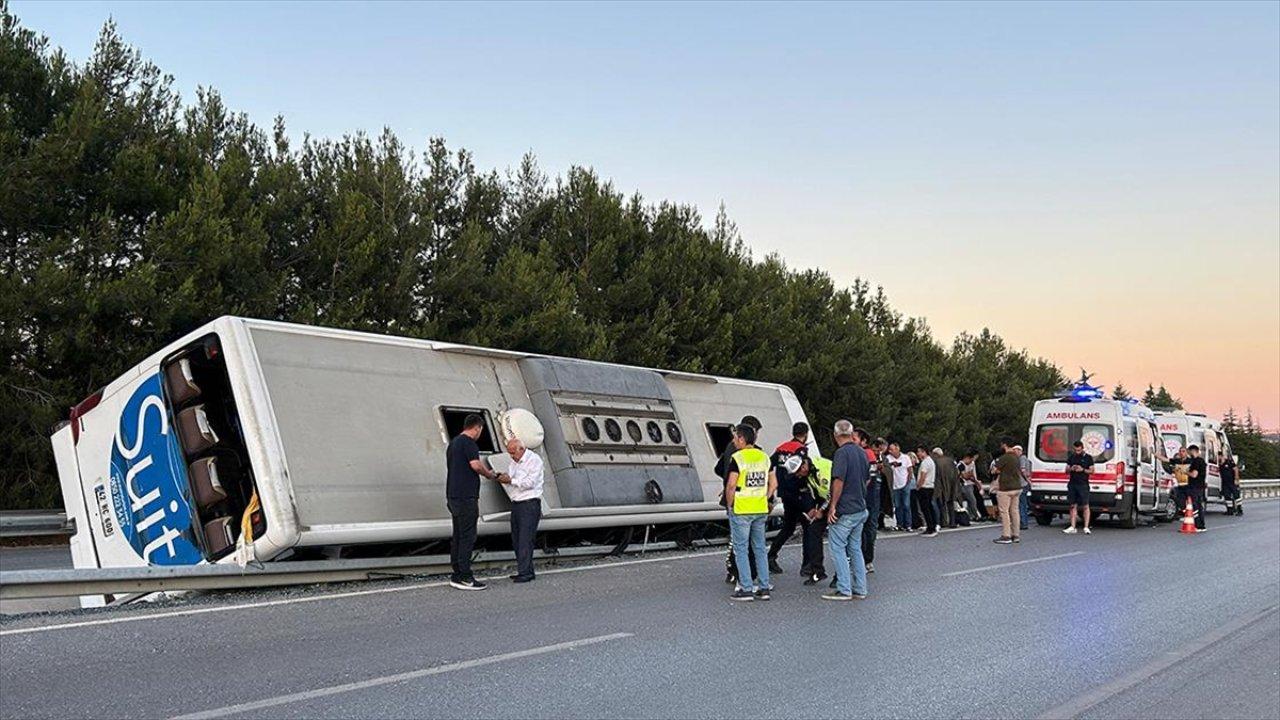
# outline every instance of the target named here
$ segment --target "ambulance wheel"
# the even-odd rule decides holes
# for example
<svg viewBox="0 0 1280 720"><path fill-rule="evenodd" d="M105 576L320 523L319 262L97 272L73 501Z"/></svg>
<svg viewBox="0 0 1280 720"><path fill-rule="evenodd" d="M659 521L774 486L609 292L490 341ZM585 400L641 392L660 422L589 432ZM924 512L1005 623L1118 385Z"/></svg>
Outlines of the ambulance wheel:
<svg viewBox="0 0 1280 720"><path fill-rule="evenodd" d="M1054 518L1053 514L1049 512L1041 512L1035 514L1034 517L1039 526L1049 526Z"/></svg>
<svg viewBox="0 0 1280 720"><path fill-rule="evenodd" d="M1162 512L1154 518L1159 522L1164 523L1170 523L1177 519L1177 506L1172 496L1168 496Z"/></svg>
<svg viewBox="0 0 1280 720"><path fill-rule="evenodd" d="M1120 526L1125 529L1132 529L1137 527L1137 520L1136 503L1132 503L1129 508L1120 519Z"/></svg>

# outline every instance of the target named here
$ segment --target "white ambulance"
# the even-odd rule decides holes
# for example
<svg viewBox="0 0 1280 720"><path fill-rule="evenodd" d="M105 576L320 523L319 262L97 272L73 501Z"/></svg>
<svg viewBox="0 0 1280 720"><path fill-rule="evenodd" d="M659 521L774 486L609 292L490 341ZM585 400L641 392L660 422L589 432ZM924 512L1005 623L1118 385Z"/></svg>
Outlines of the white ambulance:
<svg viewBox="0 0 1280 720"><path fill-rule="evenodd" d="M1090 479L1090 506L1095 517L1105 515L1118 519L1123 527L1135 528L1139 515L1149 515L1163 521L1175 519L1177 511L1172 496L1173 477L1163 469L1164 452L1153 411L1137 402L1107 399L1095 388L1082 384L1056 398L1038 401L1034 406L1029 431L1028 453L1032 463L1030 511L1040 525L1049 525L1054 517L1068 513L1066 460L1077 440L1096 461Z"/></svg>
<svg viewBox="0 0 1280 720"><path fill-rule="evenodd" d="M1220 421L1210 418L1203 414L1180 411L1157 411L1155 415L1166 455L1172 457L1181 447L1198 446L1207 465L1207 501L1226 504L1222 494L1219 463L1232 455L1230 444Z"/></svg>

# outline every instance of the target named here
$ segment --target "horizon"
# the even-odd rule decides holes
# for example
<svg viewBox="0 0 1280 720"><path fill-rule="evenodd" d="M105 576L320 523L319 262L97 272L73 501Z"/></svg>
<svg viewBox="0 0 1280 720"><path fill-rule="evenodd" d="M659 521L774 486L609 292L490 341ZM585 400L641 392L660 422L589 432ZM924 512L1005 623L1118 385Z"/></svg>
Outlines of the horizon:
<svg viewBox="0 0 1280 720"><path fill-rule="evenodd" d="M321 13L281 4L189 6L87 3L45 5L15 1L12 13L79 63L87 57L104 21L113 15L122 38L169 75L188 103L199 85L217 89L229 107L265 129L280 114L294 137L332 138L389 127L414 150L434 135L473 153L478 168L509 169L528 151L555 177L574 165L592 168L622 194L695 206L707 223L722 203L756 257L778 252L791 268L820 268L845 288L858 277L882 287L902 315L924 319L945 348L959 334L989 328L1012 346L1055 363L1069 379L1086 367L1109 394L1119 383L1139 398L1148 385L1165 385L1191 412L1252 414L1265 429L1280 428L1280 14L1278 5L1080 6L823 6L802 14L751 5L731 19L707 6L658 6L684 20L675 36L703 48L672 41L673 23L649 6L366 6L326 5ZM903 87L871 79L847 88L825 66L841 62L899 73ZM422 54L428 77L378 68L394 52ZM412 45L411 28L435 30L456 24L477 30L435 37L443 49ZM966 26L983 42L978 48L940 33L927 20ZM1169 313L1213 322L1213 332L1187 339L1185 325L1169 324ZM339 69L327 50L343 46L333 31L365 53ZM743 42L697 32L732 21ZM230 34L233 24L243 57L213 52ZM440 106L424 105L414 88L443 89ZM725 75L746 67L764 74L747 85ZM245 15L294 25L282 37L275 22L240 24ZM1066 273L1045 261L1045 247L1061 252ZM619 76L630 79L638 97L612 90ZM594 53L610 60L608 70L580 62ZM1042 292L1049 278L1059 279L1060 296ZM1070 39L1029 32L1045 28L1072 33ZM1167 285L1197 291L1171 300ZM1216 42L1192 46L1207 26ZM334 83L325 70L366 83ZM880 254L862 250L866 242L895 249ZM546 96L533 96L529 81L543 81ZM682 99L672 114L652 106ZM639 52L653 46L670 51L660 58ZM737 101L747 116L722 113ZM832 254L830 246L848 243L854 251ZM851 48L839 29L858 35Z"/></svg>

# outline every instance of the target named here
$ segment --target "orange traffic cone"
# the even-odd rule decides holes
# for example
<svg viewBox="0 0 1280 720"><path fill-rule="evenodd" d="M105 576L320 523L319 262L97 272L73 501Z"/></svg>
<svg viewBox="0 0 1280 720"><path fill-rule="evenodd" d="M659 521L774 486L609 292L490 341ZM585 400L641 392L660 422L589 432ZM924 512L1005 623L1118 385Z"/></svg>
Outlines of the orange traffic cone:
<svg viewBox="0 0 1280 720"><path fill-rule="evenodd" d="M1194 509L1191 501L1188 497L1185 508L1181 526L1179 532L1183 534L1196 534L1194 518Z"/></svg>

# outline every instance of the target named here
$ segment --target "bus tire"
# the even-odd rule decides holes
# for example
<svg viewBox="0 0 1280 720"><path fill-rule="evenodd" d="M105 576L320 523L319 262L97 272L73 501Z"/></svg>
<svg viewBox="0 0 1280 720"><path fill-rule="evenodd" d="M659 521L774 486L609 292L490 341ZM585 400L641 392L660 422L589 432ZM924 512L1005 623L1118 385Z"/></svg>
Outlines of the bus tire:
<svg viewBox="0 0 1280 720"><path fill-rule="evenodd" d="M1136 528L1137 524L1136 500L1131 503L1129 508L1120 519L1120 526L1125 529L1131 529Z"/></svg>
<svg viewBox="0 0 1280 720"><path fill-rule="evenodd" d="M1035 513L1034 518L1039 526L1049 526L1055 516L1049 512L1045 511L1043 512Z"/></svg>

